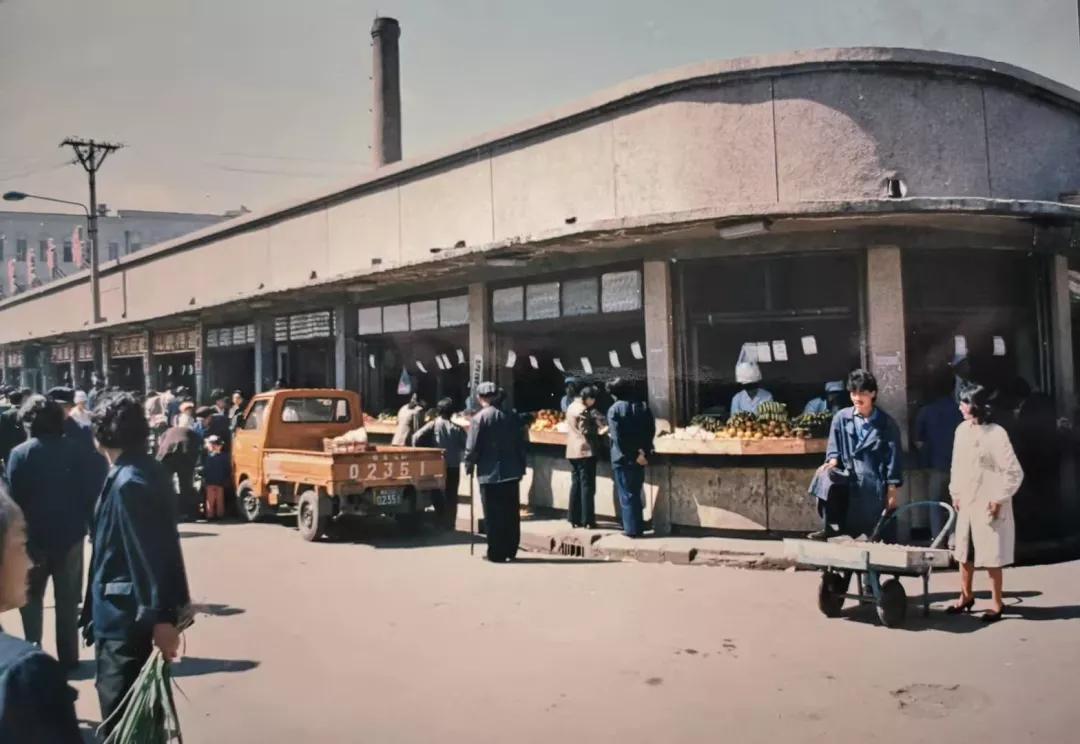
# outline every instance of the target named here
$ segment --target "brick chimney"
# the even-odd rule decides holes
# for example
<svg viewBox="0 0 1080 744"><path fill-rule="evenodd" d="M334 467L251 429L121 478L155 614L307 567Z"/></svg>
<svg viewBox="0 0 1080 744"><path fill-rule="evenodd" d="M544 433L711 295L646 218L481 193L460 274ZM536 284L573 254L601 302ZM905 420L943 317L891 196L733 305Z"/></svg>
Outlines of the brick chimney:
<svg viewBox="0 0 1080 744"><path fill-rule="evenodd" d="M377 168L401 160L401 112L399 50L400 25L396 19L385 17L376 17L371 30L373 54L373 79L374 85L373 108L374 130L373 148L374 163Z"/></svg>

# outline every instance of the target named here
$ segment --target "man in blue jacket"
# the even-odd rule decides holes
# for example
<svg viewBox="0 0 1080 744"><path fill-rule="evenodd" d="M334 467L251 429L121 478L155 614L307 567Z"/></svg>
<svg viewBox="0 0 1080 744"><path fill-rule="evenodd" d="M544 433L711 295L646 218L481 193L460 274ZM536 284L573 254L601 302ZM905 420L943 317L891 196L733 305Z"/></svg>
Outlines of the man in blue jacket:
<svg viewBox="0 0 1080 744"><path fill-rule="evenodd" d="M175 658L179 644L178 624L190 601L186 575L172 504L171 484L163 467L145 451L149 428L141 405L129 394L117 392L103 396L93 414L94 435L112 465L95 511L93 526L93 552L80 624L88 641L95 645L97 664L96 684L103 720L107 720L117 708L156 645L167 660Z"/></svg>
<svg viewBox="0 0 1080 744"><path fill-rule="evenodd" d="M620 506L624 534L630 537L640 537L644 531L643 504L642 490L644 486L645 468L653 452L653 441L655 437L655 419L645 402L632 400L633 387L629 381L617 378L609 384L609 391L616 399L607 414L611 446L611 458L613 475Z"/></svg>
<svg viewBox="0 0 1080 744"><path fill-rule="evenodd" d="M83 470L92 499L96 499L99 494L109 467L105 458L97 449L91 427L80 423L70 415L75 407L75 392L73 388L63 386L50 389L46 394L49 399L57 403L63 411L64 416L63 427L64 436L77 445L77 450L84 459Z"/></svg>
<svg viewBox="0 0 1080 744"><path fill-rule="evenodd" d="M55 599L57 658L63 668L70 669L78 665L78 606L82 588L83 548L94 494L89 489L85 458L80 450L81 444L64 436L64 413L57 403L39 395L33 395L21 407L22 422L31 437L12 450L7 466L7 475L13 499L22 509L26 519L28 534L28 549L34 564L29 574L28 601L21 610L25 640L40 646L42 640L43 600L47 582L52 579Z"/></svg>
<svg viewBox="0 0 1080 744"><path fill-rule="evenodd" d="M500 397L498 389L493 382L482 382L477 387L477 396L482 409L472 418L465 453L466 470L471 477L475 471L479 483L485 519L488 549L486 558L492 562L505 562L515 559L520 540L520 506L519 483L525 472L526 452L526 433L518 414L504 412L496 404Z"/></svg>

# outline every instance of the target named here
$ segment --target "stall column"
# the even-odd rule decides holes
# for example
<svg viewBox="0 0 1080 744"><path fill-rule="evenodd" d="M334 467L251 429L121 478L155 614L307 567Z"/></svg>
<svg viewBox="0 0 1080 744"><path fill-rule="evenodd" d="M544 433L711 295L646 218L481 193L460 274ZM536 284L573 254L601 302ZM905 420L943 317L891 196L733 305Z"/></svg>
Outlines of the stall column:
<svg viewBox="0 0 1080 744"><path fill-rule="evenodd" d="M98 367L99 375L106 387L112 383L110 372L111 366L111 337L108 335L103 335L100 339L100 366Z"/></svg>
<svg viewBox="0 0 1080 744"><path fill-rule="evenodd" d="M273 387L275 374L275 360L274 323L272 318L259 316L254 319L255 331L254 359L255 363L255 389L256 393L268 391Z"/></svg>
<svg viewBox="0 0 1080 744"><path fill-rule="evenodd" d="M151 332L148 330L142 333L143 340L141 346L144 350L142 355L143 381L143 390L138 392L145 393L152 377Z"/></svg>
<svg viewBox="0 0 1080 744"><path fill-rule="evenodd" d="M476 383L478 379L482 380L492 371L491 356L491 337L490 302L486 284L474 283L469 285L468 301L469 307L469 348L470 386ZM470 397L474 392L470 387Z"/></svg>
<svg viewBox="0 0 1080 744"><path fill-rule="evenodd" d="M196 400L201 401L211 392L206 389L206 383L204 371L204 329L202 323L196 323L194 330L189 335L190 340L194 342L194 366L195 390Z"/></svg>
<svg viewBox="0 0 1080 744"><path fill-rule="evenodd" d="M878 405L895 419L900 430L905 451L908 447L908 404L905 368L906 362L905 321L901 250L896 246L870 246L867 252L867 332L869 368L877 379L879 390L877 398ZM898 537L902 543L907 540L910 528L910 520L902 520L898 527ZM907 500L909 488L901 490L899 496L901 504Z"/></svg>
<svg viewBox="0 0 1080 744"><path fill-rule="evenodd" d="M1052 334L1051 350L1053 362L1054 394L1058 417L1072 421L1076 403L1076 391L1074 385L1074 367L1068 257L1061 255L1054 255L1051 260L1050 279L1050 299ZM1062 514L1070 525L1076 525L1080 520L1080 495L1077 491L1077 463L1073 457L1062 457L1062 468L1059 493L1061 500Z"/></svg>
<svg viewBox="0 0 1080 744"><path fill-rule="evenodd" d="M334 307L335 349L335 386L340 389L351 390L359 390L360 384L358 365L358 345L357 341L358 327L358 317L354 309L350 313L350 306L343 304Z"/></svg>
<svg viewBox="0 0 1080 744"><path fill-rule="evenodd" d="M656 418L658 431L665 430L672 431L675 425L675 388L676 376L671 265L669 261L644 261L643 282L643 298L648 396L648 403ZM653 526L656 534L669 534L671 527L667 489L654 489L655 496L652 513Z"/></svg>

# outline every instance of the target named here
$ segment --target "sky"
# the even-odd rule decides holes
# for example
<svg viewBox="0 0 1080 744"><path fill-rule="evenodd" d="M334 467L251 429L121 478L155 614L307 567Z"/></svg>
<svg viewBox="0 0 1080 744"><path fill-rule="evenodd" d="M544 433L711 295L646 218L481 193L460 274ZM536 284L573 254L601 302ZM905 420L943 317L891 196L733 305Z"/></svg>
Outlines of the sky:
<svg viewBox="0 0 1080 744"><path fill-rule="evenodd" d="M523 120L633 78L690 63L789 50L837 46L904 46L976 55L1016 64L1080 89L1080 36L1077 0L561 0L97 0L0 0L0 191L20 190L86 202L86 175L57 144L68 135L123 142L127 147L109 157L99 175L99 201L115 208L219 213L234 208L262 209L364 176L371 171L371 22L377 13L398 18L402 26L403 148L406 158L421 156ZM2 202L0 209L42 210L47 204Z"/></svg>

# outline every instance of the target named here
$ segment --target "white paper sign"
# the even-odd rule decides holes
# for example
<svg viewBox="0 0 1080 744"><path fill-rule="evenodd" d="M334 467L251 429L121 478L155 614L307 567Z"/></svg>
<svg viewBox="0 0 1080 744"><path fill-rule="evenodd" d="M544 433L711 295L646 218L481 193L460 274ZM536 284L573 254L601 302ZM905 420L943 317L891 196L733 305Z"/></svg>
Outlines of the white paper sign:
<svg viewBox="0 0 1080 744"><path fill-rule="evenodd" d="M1003 337L999 336L993 336L993 356L1006 356L1007 350L1006 343Z"/></svg>
<svg viewBox="0 0 1080 744"><path fill-rule="evenodd" d="M638 360L643 360L644 356L640 342L636 341L631 344L631 352L634 358Z"/></svg>
<svg viewBox="0 0 1080 744"><path fill-rule="evenodd" d="M610 363L613 368L617 368L621 367L620 360L617 351L613 350L609 350L609 359Z"/></svg>
<svg viewBox="0 0 1080 744"><path fill-rule="evenodd" d="M443 359L441 355L436 357L436 363L440 370L445 370L447 368Z"/></svg>
<svg viewBox="0 0 1080 744"><path fill-rule="evenodd" d="M811 335L812 336L803 336L801 340L802 349L805 356L810 356L818 354L818 349L816 341L816 337Z"/></svg>
<svg viewBox="0 0 1080 744"><path fill-rule="evenodd" d="M418 368L422 373L427 374L428 371L423 364L423 363L418 360L416 362L417 369Z"/></svg>
<svg viewBox="0 0 1080 744"><path fill-rule="evenodd" d="M504 365L508 368L512 368L515 366L517 358L515 351L511 350L508 353L506 365Z"/></svg>
<svg viewBox="0 0 1080 744"><path fill-rule="evenodd" d="M369 355L368 359L369 367L372 369L376 369L376 363L375 356L373 355Z"/></svg>
<svg viewBox="0 0 1080 744"><path fill-rule="evenodd" d="M465 356L463 350L457 348L458 365L462 365L466 363Z"/></svg>
<svg viewBox="0 0 1080 744"><path fill-rule="evenodd" d="M442 356L444 364L444 368L448 370L453 366L451 361L448 355L445 354Z"/></svg>
<svg viewBox="0 0 1080 744"><path fill-rule="evenodd" d="M774 340L772 343L772 351L775 361L780 362L784 362L788 361L788 352L785 340Z"/></svg>
<svg viewBox="0 0 1080 744"><path fill-rule="evenodd" d="M968 348L966 338L960 335L954 336L954 355L957 357L966 357L968 353Z"/></svg>
<svg viewBox="0 0 1080 744"><path fill-rule="evenodd" d="M529 358L530 366L534 369L539 369L539 364L538 360L536 356L530 355Z"/></svg>
<svg viewBox="0 0 1080 744"><path fill-rule="evenodd" d="M757 361L760 363L771 363L773 360L769 342L760 342L756 344L756 351Z"/></svg>
<svg viewBox="0 0 1080 744"><path fill-rule="evenodd" d="M564 366L559 358L554 358L553 361L554 366L561 372L565 373Z"/></svg>
<svg viewBox="0 0 1080 744"><path fill-rule="evenodd" d="M593 374L593 368L590 361L587 357L582 357L581 360L582 367L585 374L589 375Z"/></svg>
<svg viewBox="0 0 1080 744"><path fill-rule="evenodd" d="M742 350L740 357L739 362L758 362L758 351L756 343L748 342L743 344Z"/></svg>

